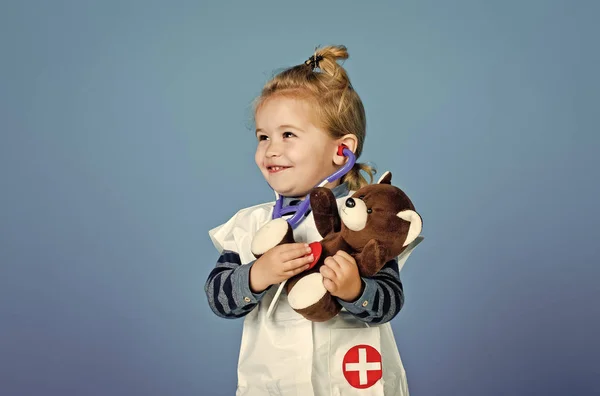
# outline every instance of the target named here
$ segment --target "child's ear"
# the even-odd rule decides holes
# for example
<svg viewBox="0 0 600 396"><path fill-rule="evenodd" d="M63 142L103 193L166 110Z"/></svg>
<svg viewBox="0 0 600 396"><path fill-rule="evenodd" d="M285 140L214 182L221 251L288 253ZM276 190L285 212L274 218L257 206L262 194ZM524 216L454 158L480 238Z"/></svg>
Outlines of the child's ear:
<svg viewBox="0 0 600 396"><path fill-rule="evenodd" d="M358 140L356 136L352 134L348 134L343 137L337 140L336 141L337 145L333 157L333 161L336 165L341 166L345 164L348 158L344 156L339 156L337 153L337 147L342 144L343 144L355 154L358 144Z"/></svg>

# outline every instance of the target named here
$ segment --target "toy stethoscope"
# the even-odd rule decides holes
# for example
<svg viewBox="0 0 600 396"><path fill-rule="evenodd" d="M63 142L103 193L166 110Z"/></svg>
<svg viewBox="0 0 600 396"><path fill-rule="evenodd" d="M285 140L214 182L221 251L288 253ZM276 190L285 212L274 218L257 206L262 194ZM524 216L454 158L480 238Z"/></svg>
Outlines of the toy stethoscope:
<svg viewBox="0 0 600 396"><path fill-rule="evenodd" d="M308 211L310 203L309 199L310 192L301 203L283 208L283 197L276 192L277 199L273 210L272 219L280 218L285 215L294 214L292 217L286 220L294 230L305 217ZM317 187L322 187L326 184L337 180L346 174L354 166L356 159L354 153L343 144L338 147L337 155L349 157L347 163L341 168L317 185ZM267 317L270 317L277 304L280 295L287 281L283 281L280 285L273 298L267 312ZM319 242L310 243L314 259L310 266L311 269L317 262L321 253L321 246Z"/></svg>
<svg viewBox="0 0 600 396"><path fill-rule="evenodd" d="M302 202L296 205L291 205L283 208L283 196L281 196L276 192L277 199L273 211L272 218L274 219L279 218L285 215L294 214L291 218L286 220L294 230L305 217L310 205L309 194L306 197ZM356 157L352 151L342 144L338 148L337 155L348 157L348 161L344 166L322 181L317 187L322 187L326 184L337 180L346 174L354 165L356 161Z"/></svg>

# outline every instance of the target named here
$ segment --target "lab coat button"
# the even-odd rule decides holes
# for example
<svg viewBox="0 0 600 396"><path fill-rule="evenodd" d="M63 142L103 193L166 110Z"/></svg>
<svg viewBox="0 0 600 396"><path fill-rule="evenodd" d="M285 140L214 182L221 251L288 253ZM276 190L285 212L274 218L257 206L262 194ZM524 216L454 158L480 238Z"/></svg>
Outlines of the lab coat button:
<svg viewBox="0 0 600 396"><path fill-rule="evenodd" d="M248 303L249 302L252 300L248 297L244 297L244 301Z"/></svg>
<svg viewBox="0 0 600 396"><path fill-rule="evenodd" d="M366 299L362 304L363 307L366 307L368 305L368 301Z"/></svg>

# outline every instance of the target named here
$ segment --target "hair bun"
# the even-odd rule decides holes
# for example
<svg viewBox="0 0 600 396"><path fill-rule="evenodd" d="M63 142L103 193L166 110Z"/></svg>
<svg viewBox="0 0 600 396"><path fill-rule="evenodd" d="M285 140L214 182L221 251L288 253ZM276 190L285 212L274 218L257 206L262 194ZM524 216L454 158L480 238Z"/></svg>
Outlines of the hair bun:
<svg viewBox="0 0 600 396"><path fill-rule="evenodd" d="M341 65L336 62L339 60L344 60L349 58L349 55L346 46L342 45L335 45L333 46L326 46L322 48L316 47L314 54L304 63L314 71L317 67L322 72L332 77L338 86L343 89L351 86L350 80L345 70Z"/></svg>

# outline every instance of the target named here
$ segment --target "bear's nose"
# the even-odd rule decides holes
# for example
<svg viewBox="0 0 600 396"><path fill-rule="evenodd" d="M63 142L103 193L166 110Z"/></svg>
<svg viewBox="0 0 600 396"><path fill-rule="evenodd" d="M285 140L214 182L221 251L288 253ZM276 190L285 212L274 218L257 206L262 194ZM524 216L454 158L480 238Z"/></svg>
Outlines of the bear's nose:
<svg viewBox="0 0 600 396"><path fill-rule="evenodd" d="M347 207L351 208L355 207L356 204L353 198L348 198L345 203Z"/></svg>

